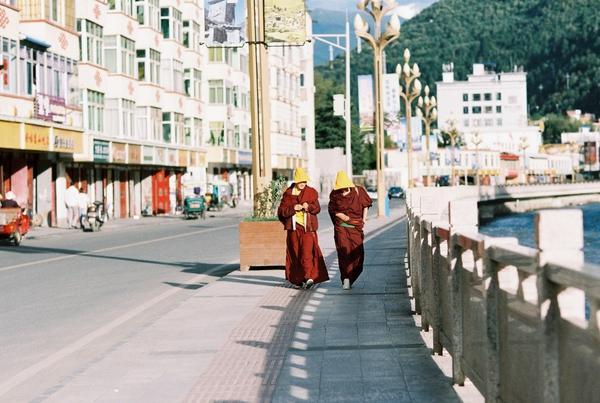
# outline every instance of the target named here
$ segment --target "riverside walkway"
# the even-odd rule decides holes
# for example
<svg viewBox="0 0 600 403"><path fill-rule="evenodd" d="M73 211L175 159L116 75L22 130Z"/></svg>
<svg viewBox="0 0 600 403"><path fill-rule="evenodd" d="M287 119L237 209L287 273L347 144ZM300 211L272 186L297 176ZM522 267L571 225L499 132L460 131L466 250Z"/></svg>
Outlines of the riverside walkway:
<svg viewBox="0 0 600 403"><path fill-rule="evenodd" d="M406 223L403 211L395 210L391 219L371 220L367 226L365 271L351 291L343 291L340 286L332 230L320 232L320 242L330 270L331 281L308 291L294 289L285 284L282 270L262 270L233 273L204 287L188 289L190 296L174 310L166 313L94 362L84 371L77 373L49 392L42 401L155 402L318 402L348 401L399 402L438 402L483 401L471 383L461 387L452 387L451 364L448 356L431 356L431 334L420 331L419 317L412 315L409 281L405 271Z"/></svg>

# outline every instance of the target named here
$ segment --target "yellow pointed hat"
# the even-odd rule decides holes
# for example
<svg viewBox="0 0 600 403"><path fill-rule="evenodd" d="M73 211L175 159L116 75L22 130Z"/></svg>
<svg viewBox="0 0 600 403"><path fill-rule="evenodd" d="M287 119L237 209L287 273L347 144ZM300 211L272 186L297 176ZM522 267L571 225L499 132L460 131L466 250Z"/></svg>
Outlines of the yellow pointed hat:
<svg viewBox="0 0 600 403"><path fill-rule="evenodd" d="M294 175L294 183L308 182L309 181L309 177L306 171L302 168L296 168Z"/></svg>
<svg viewBox="0 0 600 403"><path fill-rule="evenodd" d="M352 182L347 175L345 171L339 171L337 174L334 189L335 190L343 189L348 188L354 188L355 186Z"/></svg>

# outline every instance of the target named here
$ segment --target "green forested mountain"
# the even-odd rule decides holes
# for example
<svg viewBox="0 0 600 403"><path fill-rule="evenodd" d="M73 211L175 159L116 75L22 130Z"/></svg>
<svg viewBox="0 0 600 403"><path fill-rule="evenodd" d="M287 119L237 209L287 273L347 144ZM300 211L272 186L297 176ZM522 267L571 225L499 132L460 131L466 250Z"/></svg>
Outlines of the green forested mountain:
<svg viewBox="0 0 600 403"><path fill-rule="evenodd" d="M431 84L441 79L441 67L443 63L454 62L456 79L464 80L475 62L495 64L495 71L510 71L516 65L523 66L528 73L528 91L531 115L561 113L565 110L575 108L600 115L600 0L441 0L403 24L400 38L386 49L388 71L392 71L401 60L403 49L408 47L412 54L411 62L417 62L422 70L424 83ZM368 46L363 46L363 52L359 54L353 53L353 71L354 91L357 74L370 74L372 70L372 54ZM331 79L339 83L343 82L343 58L333 62L333 69L322 67L320 72L326 80Z"/></svg>

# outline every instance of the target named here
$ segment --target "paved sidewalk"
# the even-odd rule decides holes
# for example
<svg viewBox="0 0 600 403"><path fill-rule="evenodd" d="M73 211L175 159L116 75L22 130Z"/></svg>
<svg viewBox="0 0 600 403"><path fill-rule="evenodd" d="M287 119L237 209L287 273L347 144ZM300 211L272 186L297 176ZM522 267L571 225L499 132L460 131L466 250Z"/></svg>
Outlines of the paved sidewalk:
<svg viewBox="0 0 600 403"><path fill-rule="evenodd" d="M394 220L374 220L368 223L366 268L362 276L351 291L341 291L332 231L320 232L320 241L333 280L310 291L297 290L285 284L282 270L260 270L242 273L236 272L207 285L208 277L199 276L193 284L179 285L181 291L190 294L176 309L158 316L79 370L52 387L36 401L67 402L269 402L321 401L432 402L480 401L472 386L452 388L449 376L449 361L447 357L432 357L411 312L411 304L407 291L404 263L406 228L397 211Z"/></svg>
<svg viewBox="0 0 600 403"><path fill-rule="evenodd" d="M146 225L159 225L171 222L174 220L180 220L184 219L183 215L179 214L175 215L167 215L132 218L118 218L109 220L102 228L102 231L109 231L123 228L138 227L142 227ZM59 227L33 227L27 235L27 238L34 239L40 239L59 236L65 234L71 234L81 232L81 229L71 229ZM207 212L207 219L219 217L227 217L236 216L243 217L251 215L251 202L243 202L235 208L225 208L222 212L211 211Z"/></svg>

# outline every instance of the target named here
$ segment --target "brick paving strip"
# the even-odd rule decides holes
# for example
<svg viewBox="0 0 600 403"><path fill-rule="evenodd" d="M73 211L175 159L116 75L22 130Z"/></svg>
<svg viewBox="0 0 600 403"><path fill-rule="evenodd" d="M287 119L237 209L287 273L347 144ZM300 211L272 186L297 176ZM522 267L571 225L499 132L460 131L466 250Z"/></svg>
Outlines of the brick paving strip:
<svg viewBox="0 0 600 403"><path fill-rule="evenodd" d="M198 383L193 387L185 401L190 402L255 401L270 401L275 390L278 376L283 366L286 355L294 337L296 327L312 294L313 293L297 289L283 282L266 295L232 332L227 341L202 375ZM334 254L327 257L328 267L333 262Z"/></svg>

